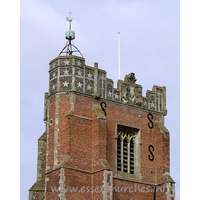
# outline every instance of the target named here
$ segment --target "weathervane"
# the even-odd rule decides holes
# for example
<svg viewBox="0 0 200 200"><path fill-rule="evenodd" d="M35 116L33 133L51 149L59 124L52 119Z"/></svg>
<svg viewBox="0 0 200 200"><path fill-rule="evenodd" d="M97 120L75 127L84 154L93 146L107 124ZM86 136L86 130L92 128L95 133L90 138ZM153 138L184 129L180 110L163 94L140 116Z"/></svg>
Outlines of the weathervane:
<svg viewBox="0 0 200 200"><path fill-rule="evenodd" d="M60 53L59 56L62 54L71 55L74 53L72 52L79 52L81 55L83 57L81 53L78 49L73 43L72 45L72 40L76 39L75 38L75 33L72 29L71 31L71 23L73 19L71 16L71 9L69 13L70 15L70 17L66 17L66 21L70 22L69 23L69 30L65 32L65 38L68 40L65 46Z"/></svg>

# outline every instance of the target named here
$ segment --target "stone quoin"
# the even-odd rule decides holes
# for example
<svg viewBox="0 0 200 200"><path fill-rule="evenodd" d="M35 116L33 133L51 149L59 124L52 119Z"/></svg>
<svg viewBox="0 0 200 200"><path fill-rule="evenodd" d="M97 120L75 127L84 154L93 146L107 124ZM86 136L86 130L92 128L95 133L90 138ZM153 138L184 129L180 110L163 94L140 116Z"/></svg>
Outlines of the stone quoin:
<svg viewBox="0 0 200 200"><path fill-rule="evenodd" d="M166 104L166 88L154 85L151 91L147 89L146 96L142 96L142 86L136 83L136 78L134 73L127 74L123 80L118 80L117 84L117 88L113 88L113 80L108 78L105 70L99 69L98 63L94 63L94 67L85 65L85 59L74 55L68 55L64 56L59 56L50 62L49 67L49 92L45 93L44 108L44 121L46 125L46 130L38 140L37 182L29 189L29 200L38 199L36 200L95 199L101 199L105 200L110 199L129 199L152 200L152 199L175 200L174 182L170 175L170 156L169 141L170 137L169 132L164 124L164 117L167 113Z"/></svg>
<svg viewBox="0 0 200 200"><path fill-rule="evenodd" d="M70 11L70 17L65 18L69 23L69 29L66 33L67 43L57 58L51 61L49 65L49 91L45 93L44 108L44 113L45 131L38 140L37 180L29 190L29 200L132 200L175 200L175 183L170 174L170 137L168 129L164 126L164 117L167 113L166 104L166 88L154 85L151 91L147 89L146 96L142 96L142 86L136 83L136 78L134 73L127 74L123 80L118 80L117 84L117 88L113 88L113 80L108 78L106 71L98 68L98 63L94 63L94 67L85 65L85 60L78 48L70 42L75 39L75 33L71 28L71 24L72 20ZM80 53L82 57L71 55L75 52Z"/></svg>

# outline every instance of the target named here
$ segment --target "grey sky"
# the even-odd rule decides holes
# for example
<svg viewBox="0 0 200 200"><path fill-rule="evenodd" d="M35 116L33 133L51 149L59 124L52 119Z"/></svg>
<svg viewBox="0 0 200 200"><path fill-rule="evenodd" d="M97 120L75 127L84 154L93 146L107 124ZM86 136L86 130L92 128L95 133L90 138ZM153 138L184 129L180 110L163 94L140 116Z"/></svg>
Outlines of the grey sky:
<svg viewBox="0 0 200 200"><path fill-rule="evenodd" d="M71 1L67 0L52 1L46 0L21 0L21 91L21 180L21 200L28 200L28 190L36 180L37 160L37 140L44 131L45 127L43 122L44 104L44 93L48 91L48 65L51 60L58 56L66 42L64 35L66 30L68 30L68 24L65 19L71 9L73 18L72 27L76 34L76 38L74 42L84 56L87 65L93 66L94 62L99 62L99 68L107 71L107 77L113 79L116 87L118 76L118 57L117 46L118 32L120 32L121 50L121 80L127 74L134 72L136 76L137 83L143 86L143 96L146 96L146 90L151 90L153 85L166 86L167 96L167 105L168 113L165 119L165 125L170 130L171 150L171 174L176 182L176 200L180 199L179 195L180 179L179 172L180 164L179 160L180 156L180 138L179 117L180 83L179 38L179 0L167 0L163 1L157 0L99 0L95 1L91 0L84 1L80 0L75 0Z"/></svg>

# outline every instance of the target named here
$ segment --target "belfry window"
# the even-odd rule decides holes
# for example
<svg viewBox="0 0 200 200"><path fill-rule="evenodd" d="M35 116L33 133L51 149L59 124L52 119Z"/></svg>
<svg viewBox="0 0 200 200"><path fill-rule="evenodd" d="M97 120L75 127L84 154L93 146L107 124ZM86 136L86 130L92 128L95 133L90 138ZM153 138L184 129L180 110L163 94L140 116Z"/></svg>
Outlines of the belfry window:
<svg viewBox="0 0 200 200"><path fill-rule="evenodd" d="M119 130L117 136L117 171L119 171L123 173L134 174L134 161L135 163L134 155L135 151L133 150L135 149L134 146L136 135L134 132L130 131L123 130Z"/></svg>

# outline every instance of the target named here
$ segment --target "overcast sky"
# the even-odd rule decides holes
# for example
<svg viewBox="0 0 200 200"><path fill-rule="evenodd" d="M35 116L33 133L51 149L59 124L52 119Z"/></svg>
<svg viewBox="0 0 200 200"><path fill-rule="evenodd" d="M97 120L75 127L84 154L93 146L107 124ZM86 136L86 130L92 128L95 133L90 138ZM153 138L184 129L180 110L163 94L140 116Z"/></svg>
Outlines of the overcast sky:
<svg viewBox="0 0 200 200"><path fill-rule="evenodd" d="M21 164L21 200L28 200L28 189L33 185L36 180L37 166L37 139L42 135L45 130L45 125L43 121L44 111L44 93L48 91L48 78L49 62L56 58L66 43L65 36L65 31L68 30L68 23L64 20L69 14L71 8L73 18L72 27L76 34L75 44L82 53L87 65L93 66L95 61L99 63L99 68L107 71L107 77L114 80L115 88L118 78L118 32L120 32L121 52L121 80L127 74L131 72L135 73L137 84L143 85L143 96L146 96L146 90L151 90L153 85L166 86L168 115L165 118L165 125L170 132L171 164L171 175L176 182L176 200L180 199L179 195L180 179L179 173L180 165L180 130L179 126L180 122L180 107L179 103L180 97L180 60L179 27L180 23L179 14L179 0L95 0L70 0L61 0L57 1L45 0L21 0L21 48L20 53L21 63L20 82L21 103L20 107L21 111L21 128L20 132Z"/></svg>

